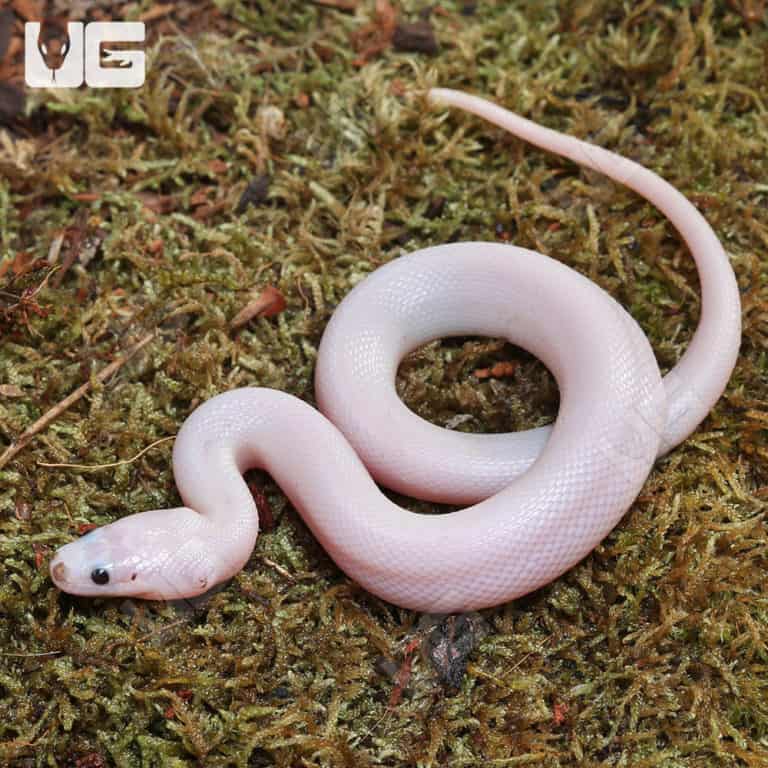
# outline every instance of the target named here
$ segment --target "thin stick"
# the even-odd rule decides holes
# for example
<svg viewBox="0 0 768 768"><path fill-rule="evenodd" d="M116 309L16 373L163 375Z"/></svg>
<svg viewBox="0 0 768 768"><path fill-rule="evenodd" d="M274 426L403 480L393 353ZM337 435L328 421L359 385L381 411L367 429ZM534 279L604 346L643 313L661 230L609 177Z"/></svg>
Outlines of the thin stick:
<svg viewBox="0 0 768 768"><path fill-rule="evenodd" d="M357 10L358 0L310 0L315 4L340 10L349 12Z"/></svg>
<svg viewBox="0 0 768 768"><path fill-rule="evenodd" d="M188 618L186 617L156 629L136 639L139 642L143 642L166 631L177 627L188 622Z"/></svg>
<svg viewBox="0 0 768 768"><path fill-rule="evenodd" d="M27 445L36 435L47 427L91 389L91 379L53 407L23 432L0 456L0 470ZM142 339L130 349L117 358L96 375L96 381L103 382L118 370L140 350L156 337L158 332L154 331Z"/></svg>
<svg viewBox="0 0 768 768"><path fill-rule="evenodd" d="M143 455L159 444L175 439L175 435L159 439L148 445L133 457L110 463L94 465L88 465L72 463L49 463L38 461L38 466L53 468L70 468L86 470L98 470L117 467L123 465L129 464L137 460Z"/></svg>

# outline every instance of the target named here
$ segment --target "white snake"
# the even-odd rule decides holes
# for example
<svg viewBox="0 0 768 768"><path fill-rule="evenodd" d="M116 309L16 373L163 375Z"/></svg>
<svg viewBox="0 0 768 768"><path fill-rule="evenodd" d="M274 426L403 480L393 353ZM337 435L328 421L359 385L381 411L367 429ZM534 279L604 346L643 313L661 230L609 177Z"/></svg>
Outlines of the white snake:
<svg viewBox="0 0 768 768"><path fill-rule="evenodd" d="M430 100L470 111L534 144L603 173L637 191L666 214L688 244L698 268L702 297L700 325L681 360L662 381L651 347L637 324L613 299L588 279L549 257L515 246L482 242L449 244L424 249L382 266L349 293L334 314L320 344L315 387L322 414L298 398L267 388L243 388L218 395L195 410L182 426L173 451L174 476L186 507L133 514L62 547L51 562L51 575L61 590L82 595L129 596L156 599L196 596L237 573L252 554L258 531L258 510L241 474L246 468L261 467L269 471L337 565L367 590L397 605L434 613L463 611L500 604L548 583L587 555L616 524L635 499L654 462L693 431L721 395L736 362L741 333L739 291L730 263L713 231L691 203L663 179L639 165L603 149L538 125L482 99L452 90L433 89ZM410 351L432 339L465 334L504 337L537 355L556 377L562 398L555 426L508 434L480 435L451 432L420 419L399 400L394 386L398 362ZM385 486L423 499L475 505L444 515L415 514L396 505L380 492L371 476Z"/></svg>

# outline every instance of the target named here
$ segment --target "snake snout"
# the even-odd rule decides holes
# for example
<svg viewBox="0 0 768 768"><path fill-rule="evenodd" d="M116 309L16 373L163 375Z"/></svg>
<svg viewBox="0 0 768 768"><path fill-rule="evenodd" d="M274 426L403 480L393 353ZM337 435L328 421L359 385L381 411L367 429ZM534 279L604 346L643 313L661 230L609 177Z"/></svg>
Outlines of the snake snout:
<svg viewBox="0 0 768 768"><path fill-rule="evenodd" d="M61 584L66 583L67 579L67 569L64 563L54 559L51 564L51 575L55 582Z"/></svg>

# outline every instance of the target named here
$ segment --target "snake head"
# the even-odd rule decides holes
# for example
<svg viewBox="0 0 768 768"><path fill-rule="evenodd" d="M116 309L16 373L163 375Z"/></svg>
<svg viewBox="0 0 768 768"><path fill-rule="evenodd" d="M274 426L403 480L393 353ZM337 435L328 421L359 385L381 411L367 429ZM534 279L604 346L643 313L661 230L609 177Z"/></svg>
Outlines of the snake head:
<svg viewBox="0 0 768 768"><path fill-rule="evenodd" d="M37 43L38 49L47 67L55 72L62 67L71 47L71 42L66 21L59 19L46 19L41 23Z"/></svg>
<svg viewBox="0 0 768 768"><path fill-rule="evenodd" d="M50 564L50 574L57 587L66 593L94 597L140 597L146 599L165 599L175 595L188 597L203 593L219 580L216 560L205 538L206 520L186 506L172 509L152 510L129 516L94 530L59 549Z"/></svg>

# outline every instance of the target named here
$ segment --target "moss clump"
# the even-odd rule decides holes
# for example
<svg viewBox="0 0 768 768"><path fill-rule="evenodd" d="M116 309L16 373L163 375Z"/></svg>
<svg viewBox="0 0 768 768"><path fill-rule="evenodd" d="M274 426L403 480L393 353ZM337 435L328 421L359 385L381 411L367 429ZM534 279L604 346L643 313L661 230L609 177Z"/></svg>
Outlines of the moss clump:
<svg viewBox="0 0 768 768"><path fill-rule="evenodd" d="M10 766L570 766L762 766L768 764L768 612L765 599L767 478L768 200L764 97L766 28L755 3L665 3L445 2L436 7L404 1L398 21L430 23L440 47L436 54L395 52L387 4L219 0L164 9L145 1L115 5L113 18L149 17L149 78L141 90L28 92L26 111L0 130L0 387L0 448L89 379L91 388L0 470L0 762ZM311 376L318 342L334 306L365 274L407 250L457 239L507 240L551 254L582 271L622 301L644 327L665 370L674 364L696 325L699 291L691 258L667 222L636 195L469 117L426 110L422 91L435 82L488 95L542 123L603 144L656 170L700 205L730 252L744 296L743 352L727 392L694 437L658 464L630 514L595 552L561 579L529 597L482 613L464 675L446 674L434 649L467 642L451 622L426 619L384 604L350 584L322 552L274 484L258 473L252 479L274 519L244 572L204 602L176 604L81 600L59 594L46 576L49 553L88 526L178 501L170 472L170 442L104 472L42 466L38 463L104 464L125 460L176 429L200 401L239 385L260 383L313 400ZM409 406L437 423L475 431L517 430L553 418L558 394L548 372L524 353L492 340L462 339L429 345L403 364L398 384ZM230 320L265 286L275 286L288 301L285 311L231 332ZM158 336L105 382L94 375L155 328ZM512 376L476 376L500 362L517 364Z"/></svg>

